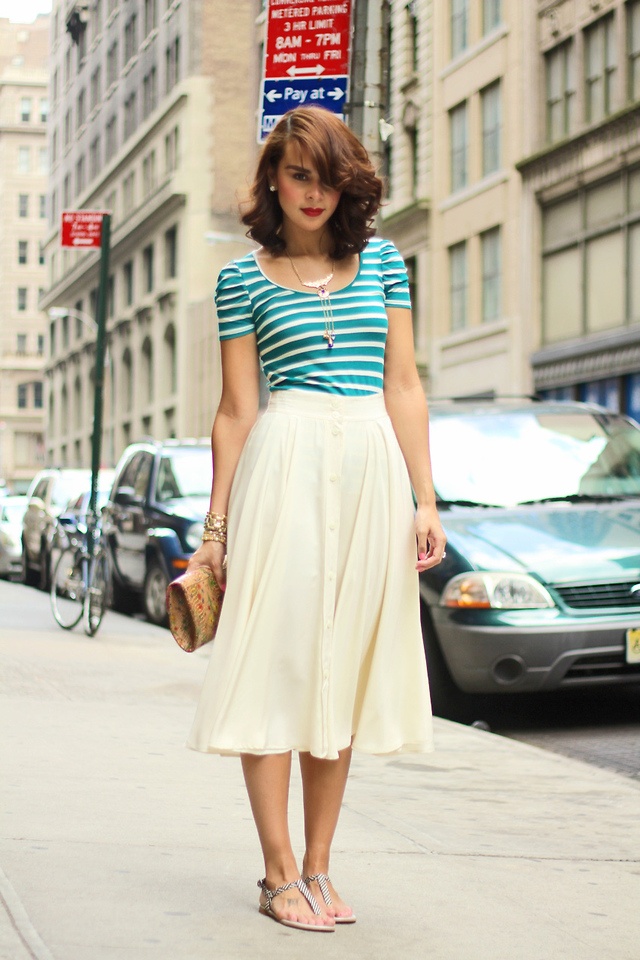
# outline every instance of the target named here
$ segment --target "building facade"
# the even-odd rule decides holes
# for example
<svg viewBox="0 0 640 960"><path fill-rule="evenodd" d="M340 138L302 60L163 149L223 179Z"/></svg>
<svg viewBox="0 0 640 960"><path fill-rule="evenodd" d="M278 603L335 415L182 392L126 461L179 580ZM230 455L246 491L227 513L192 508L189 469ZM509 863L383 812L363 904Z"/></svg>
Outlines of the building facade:
<svg viewBox="0 0 640 960"><path fill-rule="evenodd" d="M51 148L50 219L47 242L48 284L41 304L49 313L47 377L47 461L65 466L85 466L89 464L93 413L93 375L99 255L60 249L59 226L63 209L106 209L113 214L107 326L108 342L102 451L104 463L114 463L128 442L146 435L164 437L208 434L216 404L216 328L211 298L219 268L244 248L228 237L237 235L237 201L245 190L255 149L255 106L257 95L256 19L260 4L254 0L234 0L232 18L223 0L54 0L52 23L50 144Z"/></svg>
<svg viewBox="0 0 640 960"><path fill-rule="evenodd" d="M43 432L44 422L43 370L45 359L46 321L38 306L38 300L47 279L42 245L47 232L47 187L48 155L47 146L49 17L41 16L33 24L21 25L0 18L0 193L3 209L0 225L0 417L0 488L23 493L31 479L44 462Z"/></svg>
<svg viewBox="0 0 640 960"><path fill-rule="evenodd" d="M531 289L531 358L535 388L545 396L595 401L640 418L640 0L539 0L528 9L525 46L532 52L527 65L524 111L531 120L527 126L524 158L518 165L524 188L522 247L525 287Z"/></svg>

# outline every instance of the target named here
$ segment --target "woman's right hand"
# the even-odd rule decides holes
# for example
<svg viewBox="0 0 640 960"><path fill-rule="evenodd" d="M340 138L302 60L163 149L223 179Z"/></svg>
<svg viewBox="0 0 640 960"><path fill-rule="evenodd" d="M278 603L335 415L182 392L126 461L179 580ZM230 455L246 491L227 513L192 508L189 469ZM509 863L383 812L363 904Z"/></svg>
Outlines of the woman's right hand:
<svg viewBox="0 0 640 960"><path fill-rule="evenodd" d="M226 585L226 569L223 565L226 554L226 545L216 541L204 541L191 557L187 568L187 572L192 572L196 569L202 567L210 567L218 584L224 592Z"/></svg>

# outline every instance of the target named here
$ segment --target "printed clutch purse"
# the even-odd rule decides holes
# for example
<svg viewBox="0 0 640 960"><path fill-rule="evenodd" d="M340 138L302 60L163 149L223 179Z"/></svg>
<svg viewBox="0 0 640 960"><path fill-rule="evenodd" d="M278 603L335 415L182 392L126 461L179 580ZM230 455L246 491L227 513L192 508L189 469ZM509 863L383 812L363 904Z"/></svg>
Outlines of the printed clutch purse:
<svg viewBox="0 0 640 960"><path fill-rule="evenodd" d="M187 652L192 652L213 639L217 629L222 604L223 594L209 567L200 567L184 574L169 584L166 594L166 603L171 633L180 647Z"/></svg>

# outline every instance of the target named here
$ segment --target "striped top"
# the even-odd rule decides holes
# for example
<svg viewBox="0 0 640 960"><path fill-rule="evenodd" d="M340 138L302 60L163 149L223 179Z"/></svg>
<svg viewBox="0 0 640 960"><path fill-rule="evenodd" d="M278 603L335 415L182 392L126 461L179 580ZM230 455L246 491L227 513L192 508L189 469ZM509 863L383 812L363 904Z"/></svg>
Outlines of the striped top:
<svg viewBox="0 0 640 960"><path fill-rule="evenodd" d="M315 291L303 292L278 285L264 276L253 252L225 266L219 276L215 297L221 341L255 333L261 363L271 391L291 389L317 390L353 396L381 393L383 388L384 356L388 326L387 307L411 308L407 273L403 260L391 241L373 237L361 253L358 271L352 283L330 294L336 334L334 347L329 350L323 337L325 322L320 298Z"/></svg>

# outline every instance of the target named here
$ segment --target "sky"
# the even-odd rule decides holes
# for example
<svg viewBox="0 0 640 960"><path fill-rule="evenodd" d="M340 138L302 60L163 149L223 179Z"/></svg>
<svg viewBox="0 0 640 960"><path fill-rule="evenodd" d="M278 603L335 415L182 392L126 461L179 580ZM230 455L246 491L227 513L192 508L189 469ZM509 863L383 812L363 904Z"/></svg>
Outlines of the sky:
<svg viewBox="0 0 640 960"><path fill-rule="evenodd" d="M39 13L50 13L52 6L52 0L0 0L0 17L9 19L16 22L31 23Z"/></svg>

